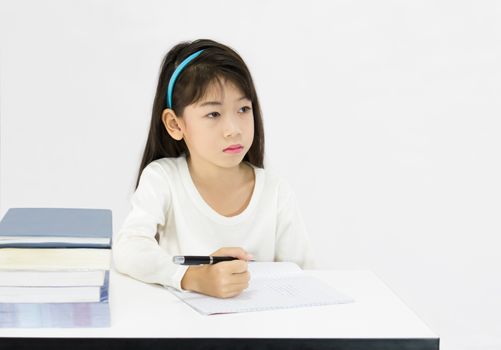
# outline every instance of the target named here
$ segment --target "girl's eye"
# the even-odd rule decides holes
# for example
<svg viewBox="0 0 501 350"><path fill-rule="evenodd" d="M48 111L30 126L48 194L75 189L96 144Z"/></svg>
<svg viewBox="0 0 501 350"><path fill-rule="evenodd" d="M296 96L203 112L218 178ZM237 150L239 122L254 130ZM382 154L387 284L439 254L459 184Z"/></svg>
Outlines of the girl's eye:
<svg viewBox="0 0 501 350"><path fill-rule="evenodd" d="M211 119L217 118L220 115L219 112L212 112L208 114L207 113L207 117L209 117Z"/></svg>
<svg viewBox="0 0 501 350"><path fill-rule="evenodd" d="M243 110L242 114L243 113L245 113L251 110L251 108L247 106L242 107L240 110Z"/></svg>

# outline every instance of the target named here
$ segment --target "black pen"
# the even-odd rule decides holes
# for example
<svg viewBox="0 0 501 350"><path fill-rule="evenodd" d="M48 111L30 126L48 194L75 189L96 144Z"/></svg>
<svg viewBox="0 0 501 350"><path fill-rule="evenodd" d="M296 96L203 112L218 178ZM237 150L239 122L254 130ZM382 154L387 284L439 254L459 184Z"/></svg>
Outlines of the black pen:
<svg viewBox="0 0 501 350"><path fill-rule="evenodd" d="M176 264L185 265L206 265L215 264L220 262L227 261L238 260L238 258L229 256L174 256L172 261Z"/></svg>

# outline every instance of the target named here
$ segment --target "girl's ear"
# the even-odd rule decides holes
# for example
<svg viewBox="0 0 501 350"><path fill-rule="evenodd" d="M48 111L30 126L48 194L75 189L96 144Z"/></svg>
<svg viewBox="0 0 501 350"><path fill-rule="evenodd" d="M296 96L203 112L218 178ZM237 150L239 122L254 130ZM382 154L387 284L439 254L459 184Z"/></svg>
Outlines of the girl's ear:
<svg viewBox="0 0 501 350"><path fill-rule="evenodd" d="M162 120L165 127L170 136L175 140L179 141L183 139L183 124L180 118L178 118L173 110L169 109L164 109L162 116Z"/></svg>

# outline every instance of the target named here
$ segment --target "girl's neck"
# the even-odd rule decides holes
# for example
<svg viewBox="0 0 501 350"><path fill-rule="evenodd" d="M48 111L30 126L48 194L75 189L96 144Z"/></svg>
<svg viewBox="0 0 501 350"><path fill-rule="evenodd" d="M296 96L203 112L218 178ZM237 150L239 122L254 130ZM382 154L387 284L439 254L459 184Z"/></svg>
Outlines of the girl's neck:
<svg viewBox="0 0 501 350"><path fill-rule="evenodd" d="M236 187L239 187L251 180L254 177L252 168L244 162L242 162L237 166L230 168L219 167L197 159L194 161L190 155L187 159L188 168L193 181L197 187L201 186L202 187L222 191L226 189L232 189Z"/></svg>

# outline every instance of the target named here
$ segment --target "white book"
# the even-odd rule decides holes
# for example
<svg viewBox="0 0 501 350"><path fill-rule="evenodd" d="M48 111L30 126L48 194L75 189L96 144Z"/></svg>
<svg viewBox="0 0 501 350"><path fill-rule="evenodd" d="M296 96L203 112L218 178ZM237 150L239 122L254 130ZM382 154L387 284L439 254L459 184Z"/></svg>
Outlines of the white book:
<svg viewBox="0 0 501 350"><path fill-rule="evenodd" d="M32 248L0 248L0 269L5 270L25 270L48 271L59 271L66 270L70 271L81 270L109 270L111 259L111 249L71 248L46 248L42 249Z"/></svg>
<svg viewBox="0 0 501 350"><path fill-rule="evenodd" d="M20 270L0 270L0 286L23 287L60 287L83 286L100 286L104 284L105 271L101 270L87 271L42 271Z"/></svg>
<svg viewBox="0 0 501 350"><path fill-rule="evenodd" d="M306 273L293 263L287 262L250 262L248 266L251 277L248 288L236 297L224 299L212 297L193 292L181 292L170 288L169 290L184 302L202 314L207 315L225 313L247 312L277 309L329 305L353 302L352 298L336 290L326 283Z"/></svg>
<svg viewBox="0 0 501 350"><path fill-rule="evenodd" d="M101 287L97 286L86 286L84 287L0 287L0 303L73 303L96 302L100 302L100 293Z"/></svg>

